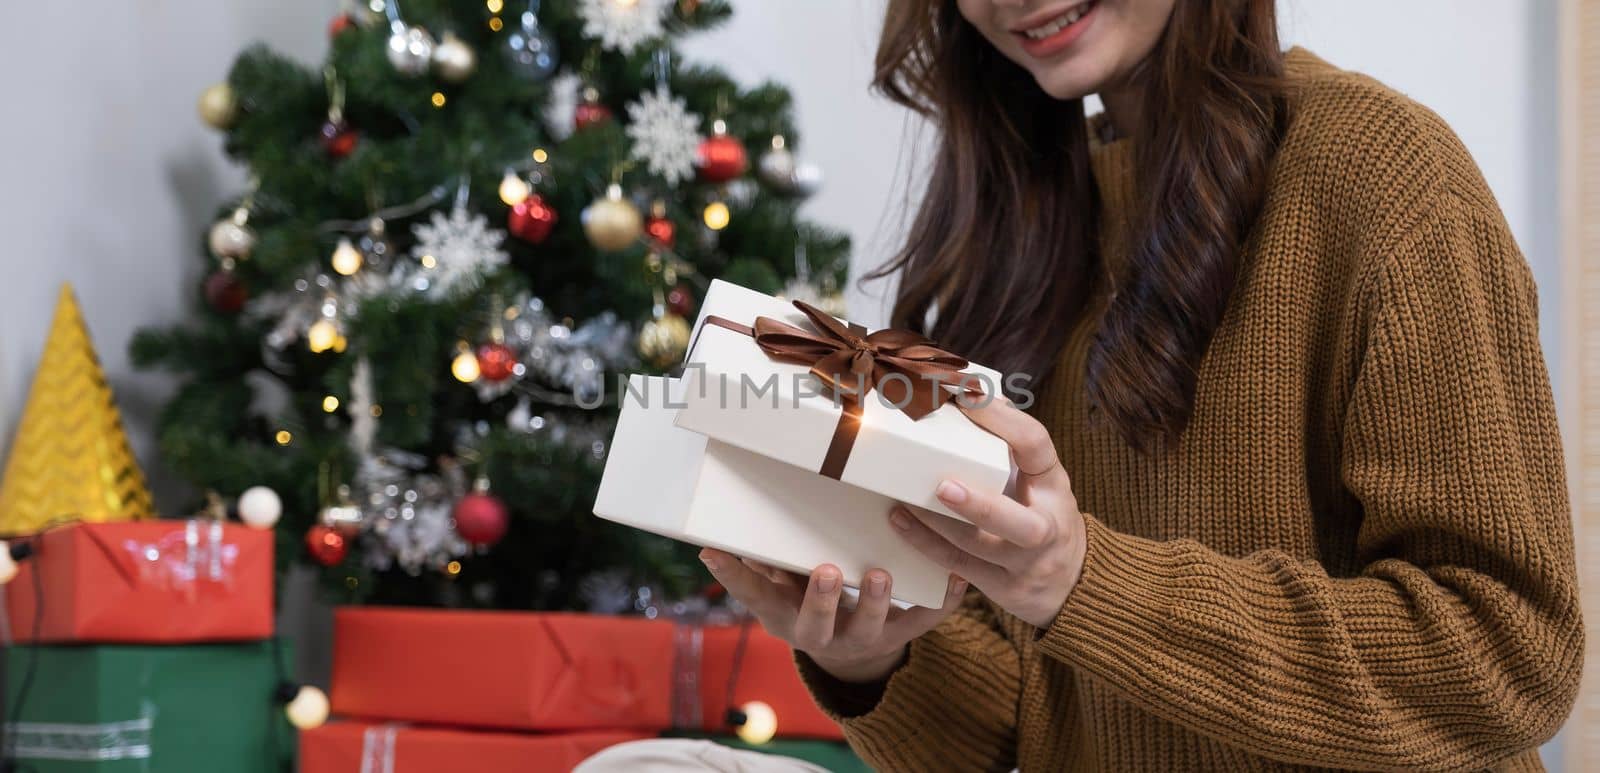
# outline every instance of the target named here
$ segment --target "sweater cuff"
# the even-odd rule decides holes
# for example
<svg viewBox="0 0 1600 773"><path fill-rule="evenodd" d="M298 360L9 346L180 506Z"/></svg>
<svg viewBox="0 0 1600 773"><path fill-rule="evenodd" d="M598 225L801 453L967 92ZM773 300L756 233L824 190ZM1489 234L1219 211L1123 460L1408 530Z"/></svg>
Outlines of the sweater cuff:
<svg viewBox="0 0 1600 773"><path fill-rule="evenodd" d="M873 710L880 701L887 686L888 678L865 683L846 682L835 677L822 668L807 654L799 650L793 650L795 663L803 682L810 691L819 707L836 722L864 715Z"/></svg>
<svg viewBox="0 0 1600 773"><path fill-rule="evenodd" d="M1123 682L1124 652L1163 652L1175 595L1193 561L1179 542L1160 542L1118 533L1093 516L1084 513L1087 542L1082 576L1050 626L1042 631L1036 642L1042 651L1056 659L1085 668L1112 682Z"/></svg>

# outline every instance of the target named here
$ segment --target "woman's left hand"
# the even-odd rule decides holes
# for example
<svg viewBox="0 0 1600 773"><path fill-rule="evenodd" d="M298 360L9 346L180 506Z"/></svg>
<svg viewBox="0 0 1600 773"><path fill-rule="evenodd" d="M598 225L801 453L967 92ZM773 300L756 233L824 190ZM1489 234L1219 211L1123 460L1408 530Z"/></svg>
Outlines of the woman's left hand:
<svg viewBox="0 0 1600 773"><path fill-rule="evenodd" d="M1008 612L1039 628L1049 627L1075 586L1082 572L1086 546L1084 520L1046 427L1002 398L991 398L978 405L960 407L976 423L1006 441L1018 471L1014 497L976 492L951 479L941 483L936 493L940 501L971 524L928 511L899 506L889 516L894 527L919 551L971 584Z"/></svg>

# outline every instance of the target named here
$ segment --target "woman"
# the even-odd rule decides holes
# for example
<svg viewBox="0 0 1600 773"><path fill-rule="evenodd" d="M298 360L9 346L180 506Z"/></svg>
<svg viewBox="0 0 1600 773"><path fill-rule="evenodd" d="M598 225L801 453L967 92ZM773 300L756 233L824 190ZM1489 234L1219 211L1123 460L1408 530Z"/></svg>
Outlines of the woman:
<svg viewBox="0 0 1600 773"><path fill-rule="evenodd" d="M1029 413L1000 401L965 411L1010 444L1019 476L1012 497L989 497L945 481L938 496L974 525L902 508L883 516L954 576L945 610L890 610L891 577L870 572L857 607L840 607L842 575L831 565L797 578L708 549L702 556L719 581L797 649L802 675L866 761L883 770L1232 770L1300 767L1539 770L1536 747L1558 730L1575 696L1583 647L1561 449L1537 332L1533 281L1496 204L1465 149L1435 115L1368 78L1339 70L1303 50L1279 51L1272 0L891 0L877 59L877 89L932 119L942 132L929 184L906 246L888 268L901 278L894 319L1002 371L1044 374ZM1100 94L1106 113L1085 122L1081 97Z"/></svg>

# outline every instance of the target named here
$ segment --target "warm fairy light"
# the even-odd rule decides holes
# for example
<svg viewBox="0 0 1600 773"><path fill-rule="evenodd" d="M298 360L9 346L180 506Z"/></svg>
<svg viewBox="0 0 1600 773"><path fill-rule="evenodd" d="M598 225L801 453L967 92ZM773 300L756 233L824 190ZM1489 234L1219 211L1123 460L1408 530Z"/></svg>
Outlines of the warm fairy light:
<svg viewBox="0 0 1600 773"><path fill-rule="evenodd" d="M333 413L339 408L340 402L336 396L332 395L328 395L323 398L322 405L322 409L327 413Z"/></svg>
<svg viewBox="0 0 1600 773"><path fill-rule="evenodd" d="M503 20L497 16L489 18L488 25L491 30L497 32L502 30L504 25Z"/></svg>
<svg viewBox="0 0 1600 773"><path fill-rule="evenodd" d="M526 180L517 175L514 171L507 170L499 185L498 192L501 199L507 206L514 206L526 200L531 194L531 187Z"/></svg>
<svg viewBox="0 0 1600 773"><path fill-rule="evenodd" d="M279 430L275 435L275 440L278 445L283 446L287 446L292 440L292 434L286 430Z"/></svg>
<svg viewBox="0 0 1600 773"><path fill-rule="evenodd" d="M331 257L331 266L336 273L345 276L353 275L361 268L363 261L362 253L353 244L349 239L341 237Z"/></svg>
<svg viewBox="0 0 1600 773"><path fill-rule="evenodd" d="M307 340L310 350L314 353L321 353L337 347L342 337L335 324L330 320L325 318L318 320L311 325L307 332Z"/></svg>
<svg viewBox="0 0 1600 773"><path fill-rule="evenodd" d="M469 348L463 347L459 354L453 360L451 366L451 373L459 381L465 383L472 383L480 377L480 368L476 356Z"/></svg>
<svg viewBox="0 0 1600 773"><path fill-rule="evenodd" d="M746 721L735 730L738 737L748 744L759 745L770 742L775 735L777 727L777 719L774 709L767 703L760 701L751 701L741 705L740 710L746 717Z"/></svg>
<svg viewBox="0 0 1600 773"><path fill-rule="evenodd" d="M372 417L377 418L382 416L382 407L379 405L373 405L370 410L370 414Z"/></svg>
<svg viewBox="0 0 1600 773"><path fill-rule="evenodd" d="M461 562L452 559L445 567L445 571L447 575L454 576L459 574L461 570Z"/></svg>
<svg viewBox="0 0 1600 773"><path fill-rule="evenodd" d="M307 730L319 727L326 722L330 711L329 700L325 693L315 686L306 685L300 687L294 697L285 707L285 713L290 723L297 729Z"/></svg>
<svg viewBox="0 0 1600 773"><path fill-rule="evenodd" d="M729 207L723 201L713 201L704 208L703 219L706 226L713 230L719 231L727 227L731 217Z"/></svg>
<svg viewBox="0 0 1600 773"><path fill-rule="evenodd" d="M493 14L499 14L503 9L503 0L486 0L486 6L488 11Z"/></svg>
<svg viewBox="0 0 1600 773"><path fill-rule="evenodd" d="M547 162L549 157L547 151L543 148L535 148L531 154L534 161L538 163L543 163Z"/></svg>
<svg viewBox="0 0 1600 773"><path fill-rule="evenodd" d="M418 260L424 268L431 269L435 267L437 263L436 258L430 254L425 254Z"/></svg>
<svg viewBox="0 0 1600 773"><path fill-rule="evenodd" d="M437 108L442 108L446 103L446 96L441 92L436 91L431 95L430 100L432 105Z"/></svg>

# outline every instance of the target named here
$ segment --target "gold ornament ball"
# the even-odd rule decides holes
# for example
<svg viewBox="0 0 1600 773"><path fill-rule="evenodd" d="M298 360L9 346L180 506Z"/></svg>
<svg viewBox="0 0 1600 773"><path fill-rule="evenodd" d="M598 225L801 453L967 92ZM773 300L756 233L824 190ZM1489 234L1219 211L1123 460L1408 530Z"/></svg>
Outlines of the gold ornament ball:
<svg viewBox="0 0 1600 773"><path fill-rule="evenodd" d="M451 83L460 83L470 78L475 71L477 64L476 54L471 47L452 32L446 32L434 48L432 54L432 62L434 69L441 79Z"/></svg>
<svg viewBox="0 0 1600 773"><path fill-rule="evenodd" d="M686 351L691 330L688 322L681 316L671 313L666 313L644 324L641 329L637 343L639 353L647 361L658 367L666 367L681 358Z"/></svg>
<svg viewBox="0 0 1600 773"><path fill-rule="evenodd" d="M230 85L224 82L215 84L205 89L198 99L197 109L202 121L216 129L229 129L237 117L238 107L236 97Z"/></svg>
<svg viewBox="0 0 1600 773"><path fill-rule="evenodd" d="M625 249L636 243L642 233L643 219L639 209L622 197L618 186L612 186L612 190L604 197L597 200L582 212L582 223L589 241L598 249L605 251L617 251Z"/></svg>
<svg viewBox="0 0 1600 773"><path fill-rule="evenodd" d="M721 201L711 201L703 211L703 221L708 228L714 231L719 231L727 227L731 219L731 214L728 205Z"/></svg>
<svg viewBox="0 0 1600 773"><path fill-rule="evenodd" d="M212 252L220 258L244 259L248 257L256 243L256 233L236 217L219 220L211 228L208 237L208 244Z"/></svg>

